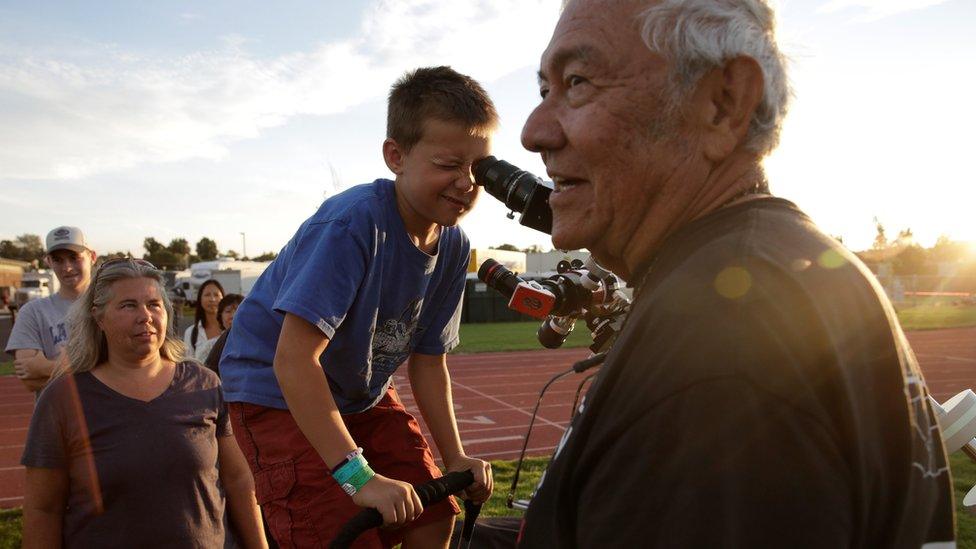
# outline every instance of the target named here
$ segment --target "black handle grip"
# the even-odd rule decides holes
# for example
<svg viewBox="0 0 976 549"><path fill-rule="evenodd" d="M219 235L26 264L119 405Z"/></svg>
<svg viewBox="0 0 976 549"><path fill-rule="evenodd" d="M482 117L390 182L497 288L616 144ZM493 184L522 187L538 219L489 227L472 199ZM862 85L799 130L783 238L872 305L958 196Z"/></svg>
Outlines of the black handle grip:
<svg viewBox="0 0 976 549"><path fill-rule="evenodd" d="M474 475L470 470L462 472L453 472L414 487L423 506L426 507L430 504L439 502L452 494L462 491L474 482ZM347 522L330 545L330 549L344 549L350 546L364 531L383 525L383 518L380 512L372 508L363 510Z"/></svg>

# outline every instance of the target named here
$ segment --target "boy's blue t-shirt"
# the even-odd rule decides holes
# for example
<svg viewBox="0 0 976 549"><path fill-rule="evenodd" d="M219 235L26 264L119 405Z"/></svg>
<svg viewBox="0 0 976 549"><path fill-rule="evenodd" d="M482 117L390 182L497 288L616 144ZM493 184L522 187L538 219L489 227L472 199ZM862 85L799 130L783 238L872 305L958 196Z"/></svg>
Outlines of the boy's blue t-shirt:
<svg viewBox="0 0 976 549"><path fill-rule="evenodd" d="M376 405L390 385L393 372L412 353L443 354L457 345L462 295L469 258L469 242L460 227L442 227L434 257L419 250L409 238L397 207L393 181L380 179L370 184L359 185L325 201L316 213L303 224L255 284L237 312L219 365L226 400L288 409L273 370L273 361L285 313L297 315L319 328L331 341L320 359L340 413L357 413Z"/></svg>

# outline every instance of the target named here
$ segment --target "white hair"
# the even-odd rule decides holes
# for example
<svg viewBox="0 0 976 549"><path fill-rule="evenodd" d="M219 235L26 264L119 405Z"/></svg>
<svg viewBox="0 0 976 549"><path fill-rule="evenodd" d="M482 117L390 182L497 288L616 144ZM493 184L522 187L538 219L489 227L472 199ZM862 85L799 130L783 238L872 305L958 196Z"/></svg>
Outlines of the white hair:
<svg viewBox="0 0 976 549"><path fill-rule="evenodd" d="M792 93L789 85L786 68L787 60L778 48L775 35L775 14L767 0L665 0L642 11L640 16L641 34L643 40L650 50L661 55L673 65L671 73L676 101L681 101L707 71L721 66L728 60L742 56L753 58L762 69L764 80L763 95L750 123L745 145L750 150L762 155L767 154L775 148Z"/></svg>

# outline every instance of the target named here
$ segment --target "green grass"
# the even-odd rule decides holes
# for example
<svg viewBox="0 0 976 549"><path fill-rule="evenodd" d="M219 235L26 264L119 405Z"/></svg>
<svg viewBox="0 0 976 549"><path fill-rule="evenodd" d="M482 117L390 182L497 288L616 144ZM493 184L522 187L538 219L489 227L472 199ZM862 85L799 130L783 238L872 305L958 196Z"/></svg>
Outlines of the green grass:
<svg viewBox="0 0 976 549"><path fill-rule="evenodd" d="M926 300L897 307L897 314L904 330L928 330L976 326L976 305L957 301L943 300Z"/></svg>
<svg viewBox="0 0 976 549"><path fill-rule="evenodd" d="M536 333L542 321L538 322L512 322L490 323L464 324L460 325L460 345L452 352L457 353L474 353L498 351L537 350L544 349L537 339ZM562 348L585 347L592 343L591 336L581 320Z"/></svg>
<svg viewBox="0 0 976 549"><path fill-rule="evenodd" d="M956 513L956 523L958 547L962 549L976 549L976 515L962 507L963 498L976 483L976 464L960 451L950 455L950 468L952 473Z"/></svg>
<svg viewBox="0 0 976 549"><path fill-rule="evenodd" d="M476 353L498 351L543 350L537 339L536 333L541 322L505 322L503 323L483 323L461 324L460 329L461 344L452 352L457 353ZM927 330L976 326L976 304L965 303L957 300L931 299L902 304L896 308L901 325L906 330ZM562 348L587 347L592 341L584 323L580 322L572 333Z"/></svg>
<svg viewBox="0 0 976 549"><path fill-rule="evenodd" d="M483 506L480 516L487 517L510 516L521 516L523 511L507 508L506 502L517 461L508 461L496 460L491 462L494 482L494 490L491 498ZM521 468L515 499L528 499L538 482L548 463L549 458L526 458Z"/></svg>
<svg viewBox="0 0 976 549"><path fill-rule="evenodd" d="M13 361L0 361L0 376L9 375L13 375L14 371Z"/></svg>
<svg viewBox="0 0 976 549"><path fill-rule="evenodd" d="M22 533L22 511L18 509L0 510L0 549L17 549L21 547Z"/></svg>

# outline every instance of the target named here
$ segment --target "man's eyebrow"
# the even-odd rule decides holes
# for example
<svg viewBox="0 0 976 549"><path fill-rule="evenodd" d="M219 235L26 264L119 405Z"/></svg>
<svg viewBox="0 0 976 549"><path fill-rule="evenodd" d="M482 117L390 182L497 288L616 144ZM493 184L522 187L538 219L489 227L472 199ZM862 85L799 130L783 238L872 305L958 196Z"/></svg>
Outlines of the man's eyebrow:
<svg viewBox="0 0 976 549"><path fill-rule="evenodd" d="M595 48L585 44L563 48L556 51L546 62L547 66L557 70L570 62L578 60L587 63L592 62L601 56L600 52ZM537 76L540 83L549 82L542 69L537 72Z"/></svg>

